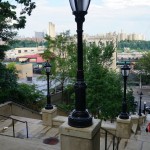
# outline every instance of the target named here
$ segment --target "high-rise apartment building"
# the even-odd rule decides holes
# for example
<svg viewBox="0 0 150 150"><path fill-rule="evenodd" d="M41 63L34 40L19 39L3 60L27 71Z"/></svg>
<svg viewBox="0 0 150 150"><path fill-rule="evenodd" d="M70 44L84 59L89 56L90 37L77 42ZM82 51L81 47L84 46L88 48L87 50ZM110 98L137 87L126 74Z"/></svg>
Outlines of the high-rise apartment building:
<svg viewBox="0 0 150 150"><path fill-rule="evenodd" d="M145 40L144 35L140 34L132 33L134 34L129 34L121 32L122 33L118 33L117 36L117 40L120 41L128 40L132 41L136 40L134 41L139 40Z"/></svg>
<svg viewBox="0 0 150 150"><path fill-rule="evenodd" d="M55 29L55 24L54 24L51 22L49 22L48 27L48 35L53 38L55 38L56 34Z"/></svg>

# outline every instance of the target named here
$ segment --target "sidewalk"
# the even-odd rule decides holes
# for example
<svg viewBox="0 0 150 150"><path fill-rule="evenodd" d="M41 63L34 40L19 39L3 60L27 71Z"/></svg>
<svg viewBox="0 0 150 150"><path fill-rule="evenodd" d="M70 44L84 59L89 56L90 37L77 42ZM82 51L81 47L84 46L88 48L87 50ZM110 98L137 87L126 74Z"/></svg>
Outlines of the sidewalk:
<svg viewBox="0 0 150 150"><path fill-rule="evenodd" d="M127 145L125 149L126 150L150 150L150 132L146 132L146 130L145 130L147 126L148 123L150 123L150 114L147 114L147 117L145 122L141 127L141 131L137 131L139 132L135 135L133 133L131 137L128 141L127 139Z"/></svg>

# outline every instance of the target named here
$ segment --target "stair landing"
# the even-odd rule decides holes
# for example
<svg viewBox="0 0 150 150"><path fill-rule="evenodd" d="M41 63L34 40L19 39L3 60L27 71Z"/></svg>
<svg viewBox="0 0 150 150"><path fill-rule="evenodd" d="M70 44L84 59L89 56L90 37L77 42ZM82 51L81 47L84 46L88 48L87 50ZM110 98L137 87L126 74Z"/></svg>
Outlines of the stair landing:
<svg viewBox="0 0 150 150"><path fill-rule="evenodd" d="M15 133L15 137L17 138L12 138L13 134L13 129L12 122L10 119L4 120L6 121L2 120L0 123L1 126L0 135L6 135L4 136L0 136L0 150L15 150L19 149L24 150L60 150L60 143L59 132L59 128L52 127L46 126L42 124L42 120L28 118L16 116L9 116L11 117L18 120L23 121L27 121L28 123L28 129L29 137L27 140L26 124L18 121L15 121L15 127L14 125ZM48 139L52 139L53 141L49 142L49 140L47 141L50 143L45 144L45 141ZM54 144L54 140L58 142L55 144Z"/></svg>

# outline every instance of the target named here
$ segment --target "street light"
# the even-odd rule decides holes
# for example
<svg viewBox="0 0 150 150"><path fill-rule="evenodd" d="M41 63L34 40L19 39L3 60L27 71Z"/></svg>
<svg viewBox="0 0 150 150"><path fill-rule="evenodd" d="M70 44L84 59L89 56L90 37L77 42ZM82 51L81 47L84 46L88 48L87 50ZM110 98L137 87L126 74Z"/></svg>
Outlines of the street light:
<svg viewBox="0 0 150 150"><path fill-rule="evenodd" d="M121 69L121 72L124 79L124 95L122 103L122 111L120 115L119 116L120 119L129 119L129 114L128 116L127 110L126 95L126 86L127 78L129 75L130 68L126 63L126 61L124 65Z"/></svg>
<svg viewBox="0 0 150 150"><path fill-rule="evenodd" d="M53 109L53 106L51 104L51 97L49 89L49 77L52 65L51 67L51 64L47 61L44 66L47 77L47 103L45 107L45 109L50 110L48 109Z"/></svg>
<svg viewBox="0 0 150 150"><path fill-rule="evenodd" d="M139 114L137 115L142 116L141 111L141 106L142 94L143 96L142 90L139 95L140 95L140 101L139 110Z"/></svg>
<svg viewBox="0 0 150 150"><path fill-rule="evenodd" d="M85 20L84 16L87 14L87 11L91 0L69 0L73 13L74 16L75 14L75 20L77 24L77 81L74 86L75 90L75 108L71 113L68 118L68 124L73 127L81 128L88 127L92 125L92 118L87 109L86 108L86 87L87 87L84 81L83 61L83 48L82 35L83 29L82 31L83 25L83 23Z"/></svg>
<svg viewBox="0 0 150 150"><path fill-rule="evenodd" d="M144 101L144 114L146 114L146 101Z"/></svg>

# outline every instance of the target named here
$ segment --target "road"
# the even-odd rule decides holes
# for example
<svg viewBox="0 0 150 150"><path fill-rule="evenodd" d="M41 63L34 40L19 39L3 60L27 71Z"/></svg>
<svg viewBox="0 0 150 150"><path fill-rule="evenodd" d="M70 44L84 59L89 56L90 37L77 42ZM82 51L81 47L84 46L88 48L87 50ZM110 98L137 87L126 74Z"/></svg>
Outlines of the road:
<svg viewBox="0 0 150 150"><path fill-rule="evenodd" d="M133 86L131 87L133 90L133 94L135 98L135 101L138 101L138 108L139 110L140 96L139 95L142 90L143 95L142 96L141 103L141 107L142 111L144 107L144 102L146 102L146 105L149 106L150 106L150 86L143 86L141 90L139 86Z"/></svg>

